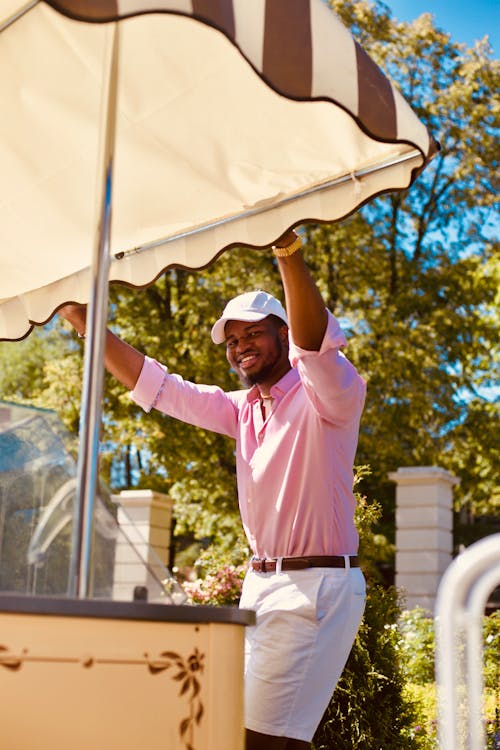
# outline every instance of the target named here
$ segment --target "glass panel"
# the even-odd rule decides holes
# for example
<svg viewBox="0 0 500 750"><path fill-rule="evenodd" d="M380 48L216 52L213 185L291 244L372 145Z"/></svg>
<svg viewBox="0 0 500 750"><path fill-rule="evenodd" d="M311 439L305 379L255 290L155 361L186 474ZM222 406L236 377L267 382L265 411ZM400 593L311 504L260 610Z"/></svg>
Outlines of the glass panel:
<svg viewBox="0 0 500 750"><path fill-rule="evenodd" d="M42 595L67 596L71 550L73 512L76 482L76 463L67 449L71 439L54 412L0 403L0 591ZM124 509L120 509L120 519L126 519L126 524L118 525L116 504L112 502L109 491L101 484L95 506L94 523L94 537L90 575L92 597L127 601L138 599L171 604L184 603L187 599L182 589Z"/></svg>

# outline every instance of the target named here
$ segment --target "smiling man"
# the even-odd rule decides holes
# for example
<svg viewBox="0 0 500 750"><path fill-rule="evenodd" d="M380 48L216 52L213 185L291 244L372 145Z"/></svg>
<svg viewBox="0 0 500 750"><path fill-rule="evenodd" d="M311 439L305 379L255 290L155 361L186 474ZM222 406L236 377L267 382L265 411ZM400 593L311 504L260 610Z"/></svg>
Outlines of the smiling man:
<svg viewBox="0 0 500 750"><path fill-rule="evenodd" d="M337 321L327 309L302 257L300 238L291 230L273 247L283 283L287 313L279 301L262 290L244 293L229 302L211 330L213 342L226 345L227 359L244 384L244 390L225 392L216 386L193 384L137 351L108 331L106 342L106 366L132 393L133 399L147 412L154 408L189 423L230 436L236 441L236 467L241 518L253 555L244 583L240 606L256 611L256 625L247 629L245 653L245 717L247 750L305 750L309 745L346 662L364 610L365 582L357 560L358 538L354 523L353 467L366 384L340 350L347 343ZM83 306L69 305L59 313L84 335L86 312Z"/></svg>
<svg viewBox="0 0 500 750"><path fill-rule="evenodd" d="M241 295L230 301L212 330L213 343L226 343L227 359L238 374L243 384L249 386L259 384L259 391L262 397L266 382L272 384L282 377L291 367L288 356L288 320L282 304L262 290Z"/></svg>

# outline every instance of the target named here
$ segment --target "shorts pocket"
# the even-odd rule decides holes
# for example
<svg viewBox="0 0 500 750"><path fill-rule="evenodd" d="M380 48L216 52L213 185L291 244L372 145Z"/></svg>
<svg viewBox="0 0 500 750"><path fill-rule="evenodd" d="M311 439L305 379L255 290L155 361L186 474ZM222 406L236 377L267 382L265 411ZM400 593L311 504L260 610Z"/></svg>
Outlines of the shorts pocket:
<svg viewBox="0 0 500 750"><path fill-rule="evenodd" d="M350 569L349 579L351 584L351 590L354 595L366 599L366 583L365 578L360 568Z"/></svg>
<svg viewBox="0 0 500 750"><path fill-rule="evenodd" d="M348 572L343 569L331 569L324 572L320 584L317 598L316 611L317 621L319 622L330 612L339 607L350 607L349 601L353 596L364 604L366 597L366 584L363 574L360 569L350 569Z"/></svg>

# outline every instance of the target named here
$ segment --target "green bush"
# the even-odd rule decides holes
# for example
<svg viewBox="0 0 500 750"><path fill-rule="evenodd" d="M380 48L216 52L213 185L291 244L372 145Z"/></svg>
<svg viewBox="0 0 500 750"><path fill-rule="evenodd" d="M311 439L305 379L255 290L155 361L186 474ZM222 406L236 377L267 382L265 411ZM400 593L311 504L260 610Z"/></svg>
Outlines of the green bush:
<svg viewBox="0 0 500 750"><path fill-rule="evenodd" d="M499 697L500 685L500 610L496 610L495 612L484 618L483 632L484 652L484 679L485 687L497 692L497 697Z"/></svg>
<svg viewBox="0 0 500 750"><path fill-rule="evenodd" d="M434 682L434 656L435 648L434 623L428 612L419 606L411 610L402 611L397 627L401 636L399 646L408 682L421 685Z"/></svg>
<svg viewBox="0 0 500 750"><path fill-rule="evenodd" d="M386 589L376 584L369 587L364 618L344 671L314 739L313 746L315 750L400 750L431 748L425 730L421 724L417 705L405 691L406 676L400 653L400 636L397 625L401 612L401 605L395 588Z"/></svg>
<svg viewBox="0 0 500 750"><path fill-rule="evenodd" d="M435 646L434 635L434 621L422 608L416 608L402 613L398 626L400 641L399 649L407 681L407 693L419 705L420 723L427 733L428 737L435 740L436 720L436 691L434 681ZM483 696L483 712L486 736L486 749L500 750L500 729L498 712L500 695L499 691L500 679L500 610L483 618L483 675L485 690Z"/></svg>
<svg viewBox="0 0 500 750"><path fill-rule="evenodd" d="M314 750L396 750L410 748L433 750L437 748L436 729L436 700L434 678L434 620L421 608L402 610L403 603L394 589L385 590L373 585L369 587L365 617L343 674L314 740ZM484 653L484 714L488 749L500 748L500 733L496 712L498 708L500 621L500 611L484 618L483 631Z"/></svg>
<svg viewBox="0 0 500 750"><path fill-rule="evenodd" d="M411 684L425 685L433 682L435 675L434 668L435 650L434 621L424 609L417 607L411 610L403 611L397 625L400 636L399 649L404 667L407 680ZM500 610L495 612L483 618L483 661L484 665L483 674L485 687L496 691L500 682Z"/></svg>

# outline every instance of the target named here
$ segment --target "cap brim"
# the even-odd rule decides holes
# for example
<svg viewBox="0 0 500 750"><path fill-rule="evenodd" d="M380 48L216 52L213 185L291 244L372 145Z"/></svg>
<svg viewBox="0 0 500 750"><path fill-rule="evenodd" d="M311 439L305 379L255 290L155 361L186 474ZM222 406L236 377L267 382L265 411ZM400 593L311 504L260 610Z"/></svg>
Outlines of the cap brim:
<svg viewBox="0 0 500 750"><path fill-rule="evenodd" d="M216 344L224 343L226 337L225 334L225 325L230 320L236 320L246 322L255 322L268 317L269 313L263 314L249 311L238 314L238 316L222 316L213 326L211 330L211 335L212 341Z"/></svg>

